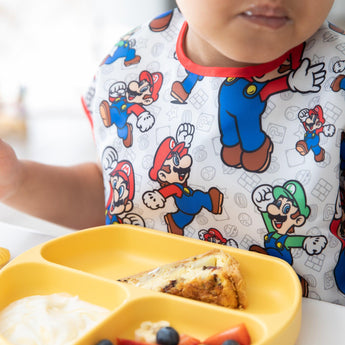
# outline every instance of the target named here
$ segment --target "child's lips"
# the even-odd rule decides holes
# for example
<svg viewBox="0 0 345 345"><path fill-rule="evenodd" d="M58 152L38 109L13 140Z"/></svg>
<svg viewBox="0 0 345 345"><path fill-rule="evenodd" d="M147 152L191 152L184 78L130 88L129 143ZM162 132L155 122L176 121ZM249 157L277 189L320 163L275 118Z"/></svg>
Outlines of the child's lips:
<svg viewBox="0 0 345 345"><path fill-rule="evenodd" d="M263 26L274 29L278 29L282 27L287 24L290 20L286 13L283 9L277 7L261 6L254 6L240 14L241 17L256 25Z"/></svg>

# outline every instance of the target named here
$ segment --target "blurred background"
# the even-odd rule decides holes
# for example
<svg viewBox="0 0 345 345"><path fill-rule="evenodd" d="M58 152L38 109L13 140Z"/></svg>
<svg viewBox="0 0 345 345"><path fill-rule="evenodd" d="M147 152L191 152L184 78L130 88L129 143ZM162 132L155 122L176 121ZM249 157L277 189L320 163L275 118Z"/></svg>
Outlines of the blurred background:
<svg viewBox="0 0 345 345"><path fill-rule="evenodd" d="M83 113L80 103L80 97L86 90L98 65L121 35L138 25L175 6L174 0L4 0L0 0L0 136L12 144L20 158L31 159L46 163L67 165L96 159L96 153L88 121ZM31 228L57 235L66 234L69 230L20 213L0 204L0 221ZM345 28L345 0L336 0L329 19L334 23Z"/></svg>

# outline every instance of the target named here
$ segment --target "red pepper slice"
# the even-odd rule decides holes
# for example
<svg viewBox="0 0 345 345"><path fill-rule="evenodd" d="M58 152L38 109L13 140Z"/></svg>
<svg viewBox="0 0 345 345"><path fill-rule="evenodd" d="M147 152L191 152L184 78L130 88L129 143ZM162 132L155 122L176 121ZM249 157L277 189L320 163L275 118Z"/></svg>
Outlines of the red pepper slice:
<svg viewBox="0 0 345 345"><path fill-rule="evenodd" d="M233 340L237 341L240 345L250 345L251 342L249 333L244 323L241 323L231 328L213 335L204 340L202 343L208 345L222 345L223 342L227 340Z"/></svg>
<svg viewBox="0 0 345 345"><path fill-rule="evenodd" d="M185 334L181 334L180 336L180 340L178 345L198 345L202 342L200 340L191 336Z"/></svg>
<svg viewBox="0 0 345 345"><path fill-rule="evenodd" d="M117 345L155 345L157 344L147 343L142 341L130 340L132 339L117 338Z"/></svg>

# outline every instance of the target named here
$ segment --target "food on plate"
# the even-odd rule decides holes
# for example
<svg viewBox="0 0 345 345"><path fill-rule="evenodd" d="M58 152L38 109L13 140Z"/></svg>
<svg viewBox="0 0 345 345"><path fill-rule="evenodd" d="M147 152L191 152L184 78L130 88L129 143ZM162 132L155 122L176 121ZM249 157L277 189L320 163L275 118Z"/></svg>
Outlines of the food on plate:
<svg viewBox="0 0 345 345"><path fill-rule="evenodd" d="M104 339L98 342L97 343L96 345L114 345L111 341L107 339Z"/></svg>
<svg viewBox="0 0 345 345"><path fill-rule="evenodd" d="M186 334L180 334L180 338L179 345L198 345L202 342L200 340L196 338Z"/></svg>
<svg viewBox="0 0 345 345"><path fill-rule="evenodd" d="M0 247L0 268L1 268L9 262L11 257L9 250L6 248Z"/></svg>
<svg viewBox="0 0 345 345"><path fill-rule="evenodd" d="M152 344L158 345L155 343L148 343L140 341L130 339L122 338L117 338L115 344L118 345L154 345Z"/></svg>
<svg viewBox="0 0 345 345"><path fill-rule="evenodd" d="M148 324L152 326L152 333L155 333L156 340L148 342L147 340L152 339L150 334L150 338L132 340L121 338L117 338L116 345L148 345L152 344L163 345L215 345L251 345L251 340L248 331L244 323L241 323L230 328L212 335L202 341L189 335L184 334L180 334L173 327L167 326L157 329L160 323L167 323L167 321L160 321L155 323L147 322L141 324L140 328L135 331L148 328ZM99 343L95 345L103 345ZM110 343L104 345L112 345ZM163 341L160 340L162 336Z"/></svg>
<svg viewBox="0 0 345 345"><path fill-rule="evenodd" d="M149 271L139 273L125 278L119 279L119 281L124 282L140 287L202 301L236 309L241 309L246 308L248 303L244 278L241 274L238 261L228 253L221 250L216 249L205 253L189 258L172 263L166 264Z"/></svg>
<svg viewBox="0 0 345 345"><path fill-rule="evenodd" d="M170 326L170 322L163 320L157 322L145 321L141 323L140 328L135 330L135 340L126 339L120 338L117 339L117 345L148 345L152 344L163 345L176 345L180 344L180 336L176 329ZM194 345L197 345L201 342L199 342Z"/></svg>
<svg viewBox="0 0 345 345"><path fill-rule="evenodd" d="M208 345L225 345L224 343L229 340L231 340L235 341L241 345L249 345L251 340L250 341L250 336L246 327L244 323L241 323L237 325L228 329L212 335L203 341L203 344ZM229 345L231 344L226 344Z"/></svg>
<svg viewBox="0 0 345 345"><path fill-rule="evenodd" d="M155 343L156 341L156 335L159 330L160 329L164 327L169 327L170 325L171 324L167 321L163 320L157 322L145 321L141 323L140 328L136 329L135 332L135 340L150 343Z"/></svg>
<svg viewBox="0 0 345 345"><path fill-rule="evenodd" d="M65 293L58 293L49 295L40 295L30 296L17 300L13 302L0 312L0 334L13 345L68 345L72 344L85 333L110 314L109 310L81 300L76 296Z"/></svg>
<svg viewBox="0 0 345 345"><path fill-rule="evenodd" d="M221 345L241 345L235 340L227 340Z"/></svg>
<svg viewBox="0 0 345 345"><path fill-rule="evenodd" d="M156 335L156 343L160 345L178 345L179 343L179 335L177 331L172 327L168 326L169 327L163 327L159 329Z"/></svg>

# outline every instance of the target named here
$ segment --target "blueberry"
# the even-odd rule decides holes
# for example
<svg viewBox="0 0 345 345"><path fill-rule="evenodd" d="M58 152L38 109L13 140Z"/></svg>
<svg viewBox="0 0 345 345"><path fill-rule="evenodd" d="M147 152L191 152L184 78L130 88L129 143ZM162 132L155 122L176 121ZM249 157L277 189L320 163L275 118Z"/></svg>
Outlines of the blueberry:
<svg viewBox="0 0 345 345"><path fill-rule="evenodd" d="M106 339L104 339L100 341L95 345L113 345L113 344L110 340Z"/></svg>
<svg viewBox="0 0 345 345"><path fill-rule="evenodd" d="M241 345L235 340L227 340L223 342L222 345Z"/></svg>
<svg viewBox="0 0 345 345"><path fill-rule="evenodd" d="M179 335L177 331L174 328L170 327L163 327L157 332L156 336L156 340L157 344L162 345L177 345L179 342Z"/></svg>

